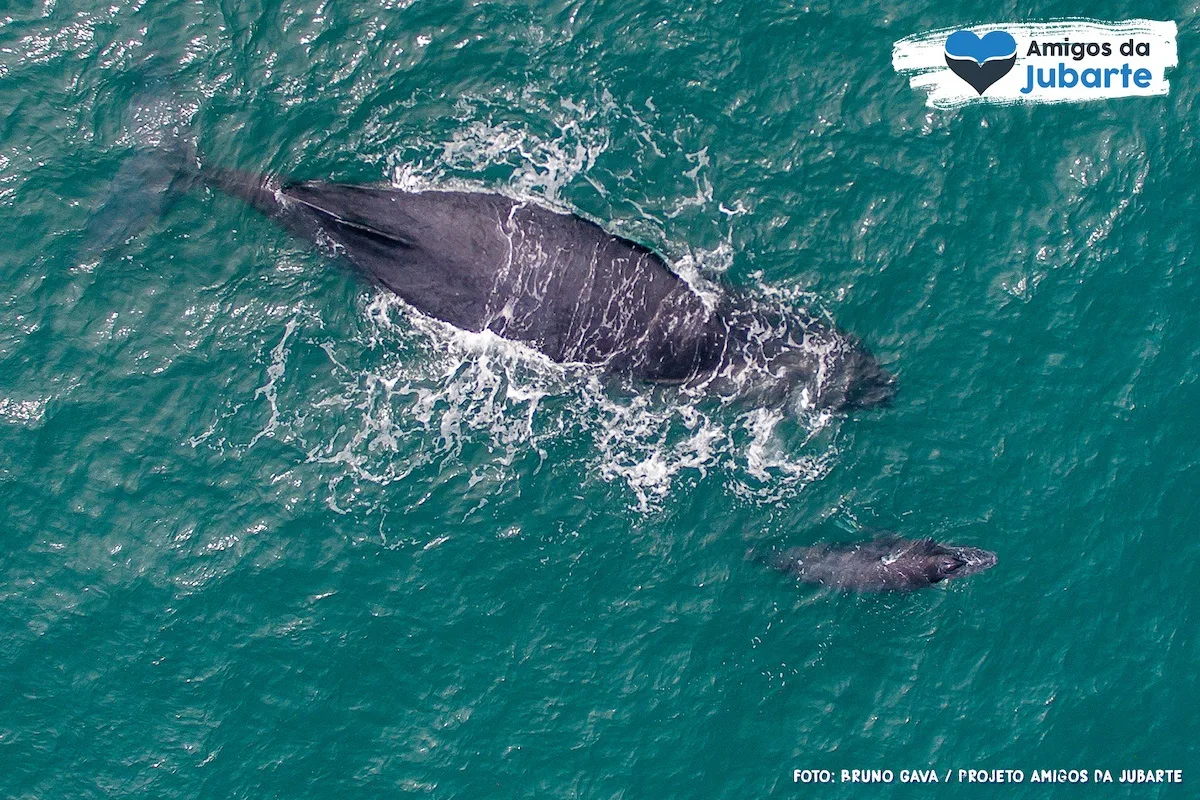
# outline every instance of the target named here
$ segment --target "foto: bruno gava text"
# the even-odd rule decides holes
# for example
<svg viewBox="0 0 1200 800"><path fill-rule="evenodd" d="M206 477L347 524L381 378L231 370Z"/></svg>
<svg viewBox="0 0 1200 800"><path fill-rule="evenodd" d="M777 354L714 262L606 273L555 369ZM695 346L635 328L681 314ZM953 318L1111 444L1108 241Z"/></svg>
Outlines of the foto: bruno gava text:
<svg viewBox="0 0 1200 800"><path fill-rule="evenodd" d="M949 769L942 772L931 768L894 770L888 769L793 769L792 783L808 784L829 783L919 783L1099 783L1166 783L1181 784L1183 780L1183 769L1124 769L1115 771L1106 769L1035 769L1031 770L1009 769Z"/></svg>

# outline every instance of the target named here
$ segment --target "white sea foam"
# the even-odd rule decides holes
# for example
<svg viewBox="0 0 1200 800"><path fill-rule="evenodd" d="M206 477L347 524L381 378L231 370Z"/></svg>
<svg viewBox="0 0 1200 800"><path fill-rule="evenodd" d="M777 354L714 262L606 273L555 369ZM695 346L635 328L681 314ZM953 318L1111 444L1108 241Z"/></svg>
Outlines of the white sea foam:
<svg viewBox="0 0 1200 800"><path fill-rule="evenodd" d="M11 398L0 398L0 419L12 423L36 423L41 421L44 417L48 399L20 400L15 400Z"/></svg>
<svg viewBox="0 0 1200 800"><path fill-rule="evenodd" d="M393 295L374 295L365 312L371 323L364 344L403 346L404 357L365 374L343 365L348 359L329 357L343 384L340 392L315 402L316 418L320 408L339 408L351 421L307 450L310 462L339 465L352 479L384 485L403 479L422 466L460 457L467 445L490 452L489 468L502 481L516 476L522 456L535 455L540 461L560 441L573 438L587 442L583 482L592 477L627 485L633 505L643 510L655 508L679 481L690 482L717 470L730 478L736 495L758 499L781 499L824 475L833 463L835 430L830 414L804 409L764 409L687 388L650 386L606 377L595 367L555 364L538 352L490 333L467 333L425 316ZM278 404L287 402L266 388L259 393L268 401L270 418L259 435L286 436L293 414L281 414ZM272 350L268 386L273 387L287 354L287 333Z"/></svg>
<svg viewBox="0 0 1200 800"><path fill-rule="evenodd" d="M270 406L270 417L266 426L255 435L249 444L252 446L265 436L272 436L278 426L280 414L278 406L276 383L284 374L288 352L288 341L294 333L298 320L293 318L286 323L283 335L278 343L271 351L271 362L267 369L267 382L256 390L255 397L263 397Z"/></svg>

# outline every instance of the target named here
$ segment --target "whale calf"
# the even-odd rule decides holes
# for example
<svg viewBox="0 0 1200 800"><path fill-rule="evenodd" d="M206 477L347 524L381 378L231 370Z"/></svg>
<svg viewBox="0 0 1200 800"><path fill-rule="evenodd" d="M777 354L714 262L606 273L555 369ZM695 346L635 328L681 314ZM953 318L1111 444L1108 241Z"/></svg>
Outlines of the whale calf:
<svg viewBox="0 0 1200 800"><path fill-rule="evenodd" d="M997 564L997 555L984 549L940 544L931 539L909 540L894 534L884 534L871 541L852 544L821 544L810 547L800 547L764 554L752 554L760 561L778 570L793 575L801 582L860 592L906 592L982 572Z"/></svg>
<svg viewBox="0 0 1200 800"><path fill-rule="evenodd" d="M461 191L405 191L398 188L316 182L283 183L255 174L205 167L198 174L207 184L244 200L299 235L331 247L364 274L423 313L468 332L488 332L527 345L556 361L602 366L608 373L625 374L647 381L700 387L782 403L798 398L799 405L840 410L888 403L894 393L894 379L854 337L817 319L791 317L782 309L766 309L731 290L709 303L653 250L611 233L589 220L497 194Z"/></svg>

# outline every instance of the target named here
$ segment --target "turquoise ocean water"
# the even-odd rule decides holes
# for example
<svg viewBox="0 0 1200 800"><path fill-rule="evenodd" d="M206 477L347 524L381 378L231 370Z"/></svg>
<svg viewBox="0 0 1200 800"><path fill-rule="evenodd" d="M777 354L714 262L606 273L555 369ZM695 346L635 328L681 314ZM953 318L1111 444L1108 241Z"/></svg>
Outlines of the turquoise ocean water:
<svg viewBox="0 0 1200 800"><path fill-rule="evenodd" d="M828 3L510 3L158 0L7 0L0 11L0 797L723 797L1188 797L1200 780L1197 654L1200 454L1200 315L1196 46L1200 12L1194 4ZM663 252L683 274L818 310L862 337L900 381L893 408L834 418L787 416L634 385L617 391L495 341L448 334L237 201L196 187L171 200L130 155L166 128L191 132L206 162L306 179L490 188L572 209ZM931 111L889 64L894 40L939 26L1077 15L1178 21L1180 57L1169 97L1076 105ZM822 595L744 561L745 549L862 538L871 527L985 547L1000 555L993 571L909 596ZM899 769L1184 769L1183 787L899 786ZM896 784L796 786L793 769L893 769Z"/></svg>

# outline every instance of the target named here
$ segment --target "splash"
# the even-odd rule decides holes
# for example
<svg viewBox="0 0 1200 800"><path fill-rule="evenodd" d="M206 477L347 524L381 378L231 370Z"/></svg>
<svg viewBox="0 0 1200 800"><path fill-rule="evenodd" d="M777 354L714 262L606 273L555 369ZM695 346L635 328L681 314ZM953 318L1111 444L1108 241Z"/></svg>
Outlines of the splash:
<svg viewBox="0 0 1200 800"><path fill-rule="evenodd" d="M692 484L713 472L726 476L736 496L757 502L782 500L826 474L834 462L836 429L832 415L799 407L789 410L748 407L741 400L698 389L654 386L606 376L596 367L556 364L534 350L488 333L467 333L421 314L393 295L374 295L364 311L369 324L357 346L396 353L382 365L364 372L354 368L355 358L337 355L338 345L322 344L341 388L313 403L311 414L287 406L306 399L275 391L276 383L287 367L288 339L307 335L290 327L269 353L268 382L259 394L268 405L269 420L253 441L265 436L312 443L306 452L309 463L338 467L329 483L331 508L346 512L354 492L341 487L344 478L384 486L409 477L415 471L471 462L473 483L485 474L500 484L517 478L533 458L538 465L565 449L585 453L579 473L583 482L596 479L627 487L633 507L644 512L658 508L675 486ZM336 413L341 422L332 436L304 429L326 413Z"/></svg>

